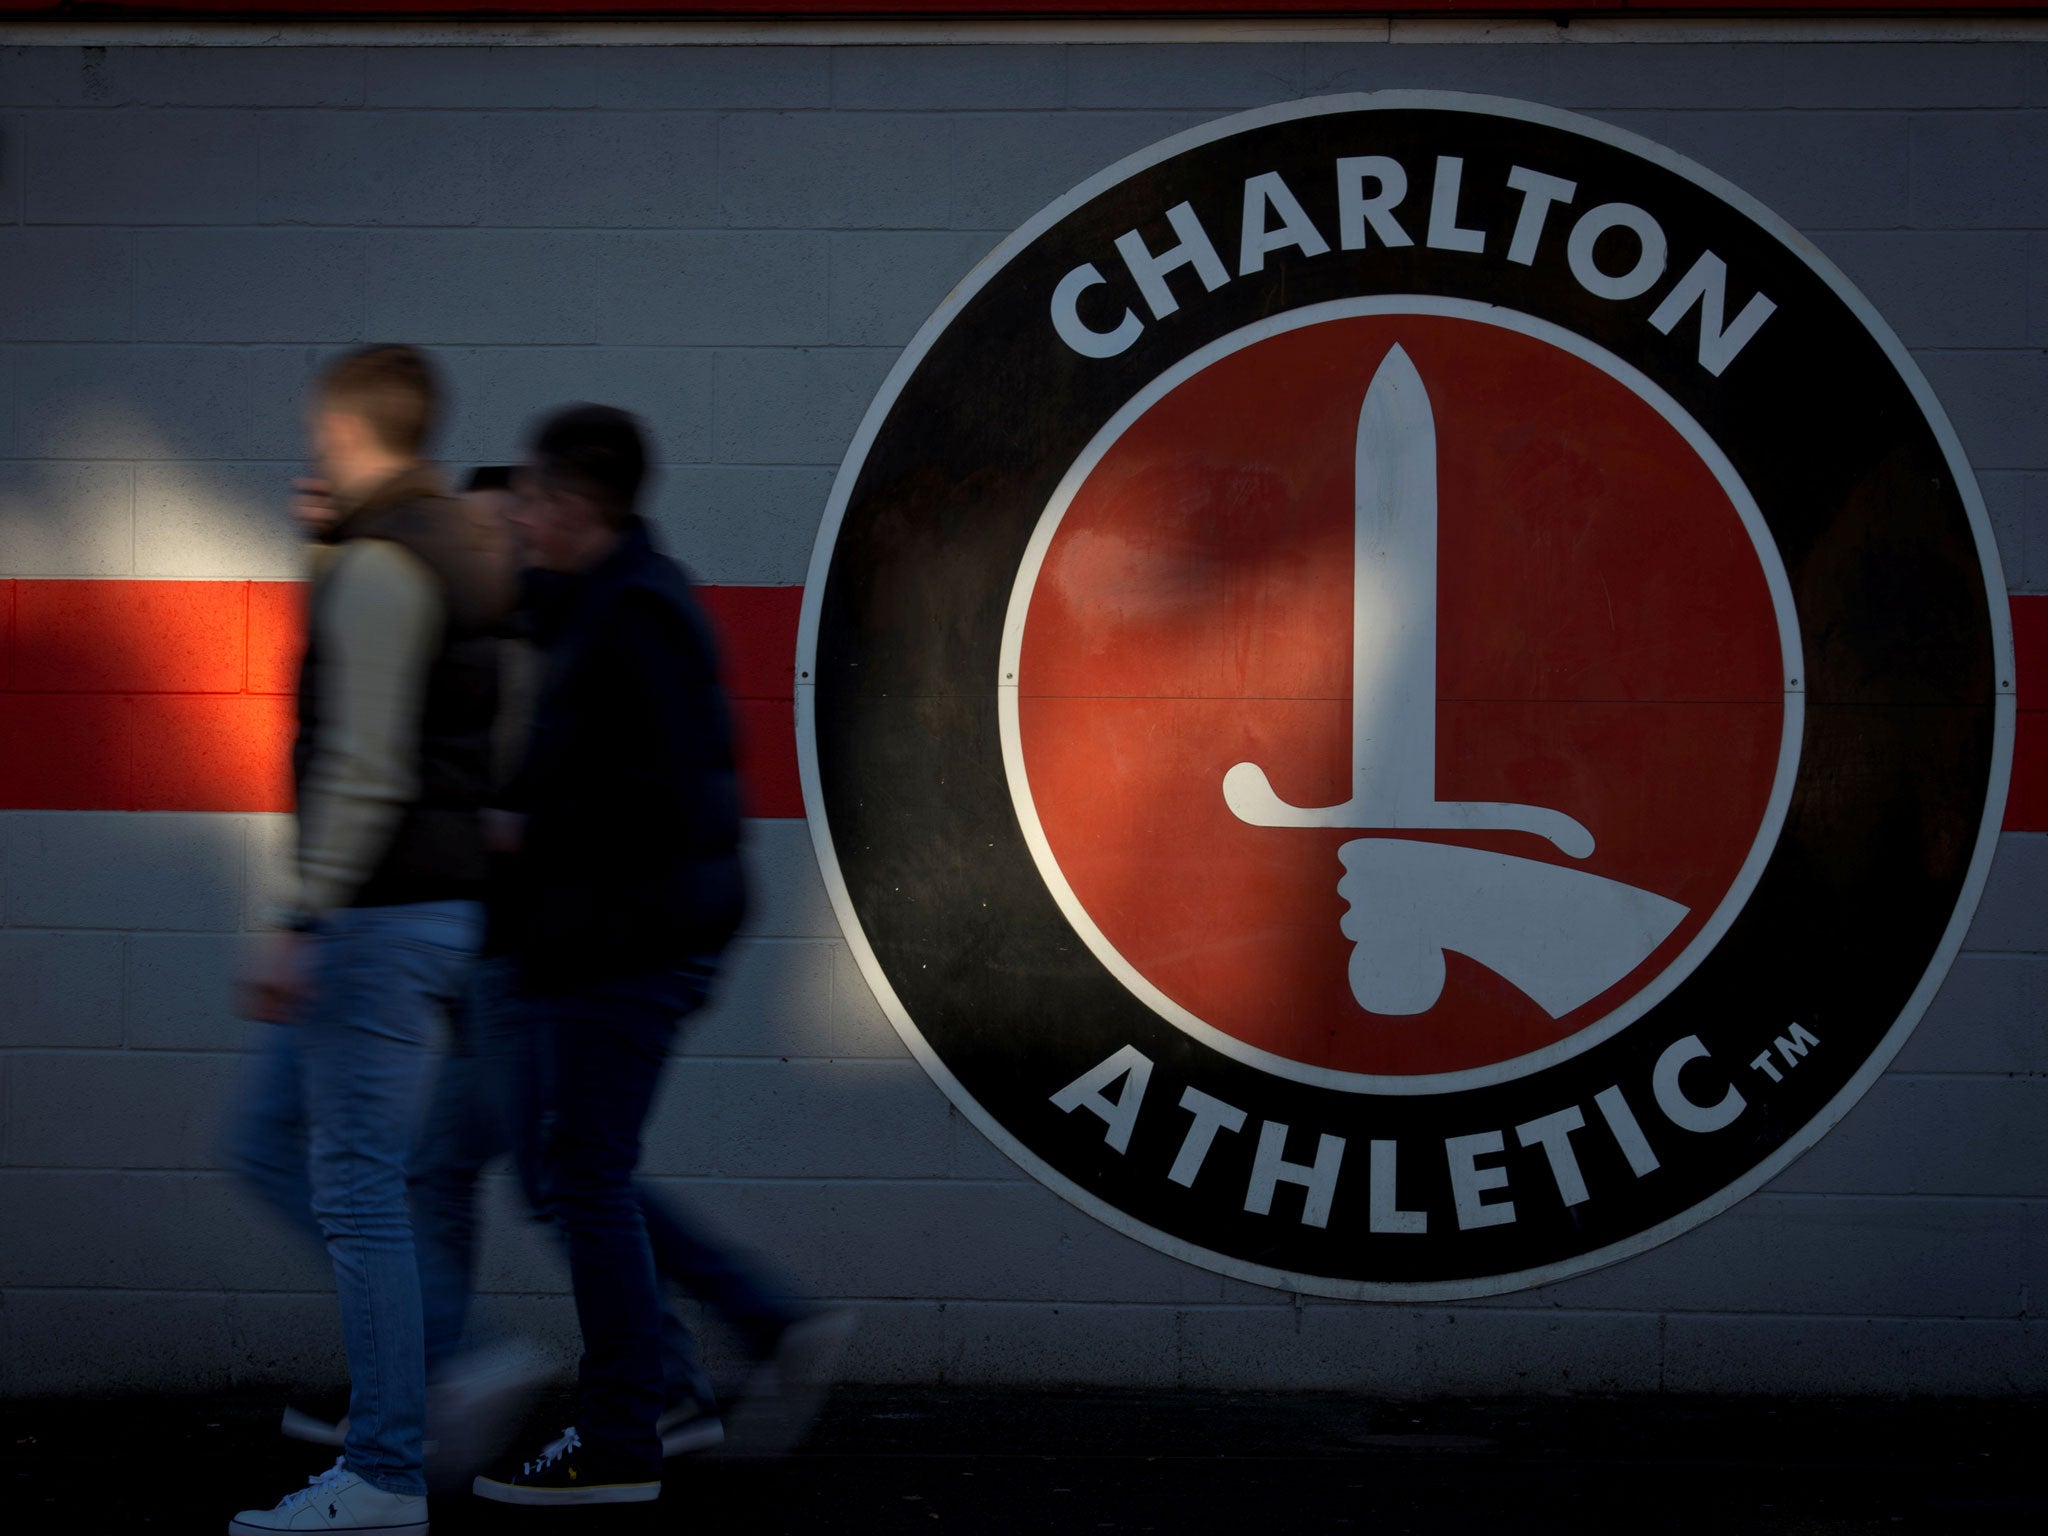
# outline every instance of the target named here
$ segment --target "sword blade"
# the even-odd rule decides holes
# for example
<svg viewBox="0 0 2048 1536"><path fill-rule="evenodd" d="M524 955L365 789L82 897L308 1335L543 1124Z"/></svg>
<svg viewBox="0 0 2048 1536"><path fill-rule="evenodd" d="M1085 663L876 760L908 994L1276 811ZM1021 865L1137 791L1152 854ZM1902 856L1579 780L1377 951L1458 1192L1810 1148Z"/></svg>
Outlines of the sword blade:
<svg viewBox="0 0 2048 1536"><path fill-rule="evenodd" d="M1433 413L1421 376L1398 344L1388 351L1368 388L1361 408L1355 448L1352 719L1354 804L1373 807L1387 826L1420 825L1435 803L1437 563L1437 449Z"/></svg>

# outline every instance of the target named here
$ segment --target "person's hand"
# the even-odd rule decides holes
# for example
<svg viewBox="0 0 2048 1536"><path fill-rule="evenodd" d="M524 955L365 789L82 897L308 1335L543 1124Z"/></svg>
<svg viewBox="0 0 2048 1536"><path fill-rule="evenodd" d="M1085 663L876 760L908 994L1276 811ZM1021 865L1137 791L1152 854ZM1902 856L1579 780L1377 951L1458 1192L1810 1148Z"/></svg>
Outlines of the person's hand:
<svg viewBox="0 0 2048 1536"><path fill-rule="evenodd" d="M311 990L312 962L310 935L289 929L278 929L263 936L246 962L236 987L236 1010L249 1019L272 1023L296 1023Z"/></svg>
<svg viewBox="0 0 2048 1536"><path fill-rule="evenodd" d="M480 813L486 850L493 854L510 855L522 852L527 818L523 813L494 808L486 808Z"/></svg>
<svg viewBox="0 0 2048 1536"><path fill-rule="evenodd" d="M295 521L306 536L317 539L334 523L336 513L330 481L316 478L300 478L293 481L292 513Z"/></svg>

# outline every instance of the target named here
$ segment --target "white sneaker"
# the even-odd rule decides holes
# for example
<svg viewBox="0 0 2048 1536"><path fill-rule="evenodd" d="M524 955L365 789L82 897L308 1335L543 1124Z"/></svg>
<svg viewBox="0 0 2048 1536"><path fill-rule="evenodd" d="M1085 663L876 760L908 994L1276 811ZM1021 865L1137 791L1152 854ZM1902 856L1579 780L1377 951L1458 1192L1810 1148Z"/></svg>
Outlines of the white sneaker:
<svg viewBox="0 0 2048 1536"><path fill-rule="evenodd" d="M477 1471L503 1454L536 1392L549 1375L549 1363L537 1348L519 1339L473 1349L440 1370L428 1388L426 1474L431 1488L438 1492L466 1490Z"/></svg>
<svg viewBox="0 0 2048 1536"><path fill-rule="evenodd" d="M333 1467L308 1479L308 1487L288 1494L271 1510L243 1510L229 1525L229 1536L268 1536L284 1532L376 1532L383 1536L428 1536L427 1502L424 1496L394 1494L381 1490L347 1469L343 1458L337 1458Z"/></svg>

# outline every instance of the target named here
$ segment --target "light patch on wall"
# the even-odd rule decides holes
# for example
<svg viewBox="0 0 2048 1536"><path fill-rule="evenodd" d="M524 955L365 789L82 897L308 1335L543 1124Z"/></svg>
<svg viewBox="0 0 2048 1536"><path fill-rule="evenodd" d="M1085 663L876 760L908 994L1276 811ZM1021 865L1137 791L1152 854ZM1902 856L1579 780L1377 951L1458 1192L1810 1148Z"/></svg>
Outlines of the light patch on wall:
<svg viewBox="0 0 2048 1536"><path fill-rule="evenodd" d="M221 463L155 462L134 465L135 574L142 576L269 580L299 580L305 575L305 549L288 510L291 481L305 469L290 463L225 464Z"/></svg>
<svg viewBox="0 0 2048 1536"><path fill-rule="evenodd" d="M133 569L133 473L129 464L19 461L0 464L0 576L61 577L128 575Z"/></svg>

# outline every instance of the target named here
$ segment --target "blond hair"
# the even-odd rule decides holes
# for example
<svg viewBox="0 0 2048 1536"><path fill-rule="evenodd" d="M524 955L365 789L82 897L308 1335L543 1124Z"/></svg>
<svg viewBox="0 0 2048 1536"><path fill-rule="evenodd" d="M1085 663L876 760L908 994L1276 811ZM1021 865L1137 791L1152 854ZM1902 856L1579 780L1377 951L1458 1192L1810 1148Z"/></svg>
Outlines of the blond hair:
<svg viewBox="0 0 2048 1536"><path fill-rule="evenodd" d="M411 457L420 456L438 423L442 391L434 369L423 352L408 345L382 344L358 349L330 362L320 375L318 390L324 405L361 417L384 449Z"/></svg>

